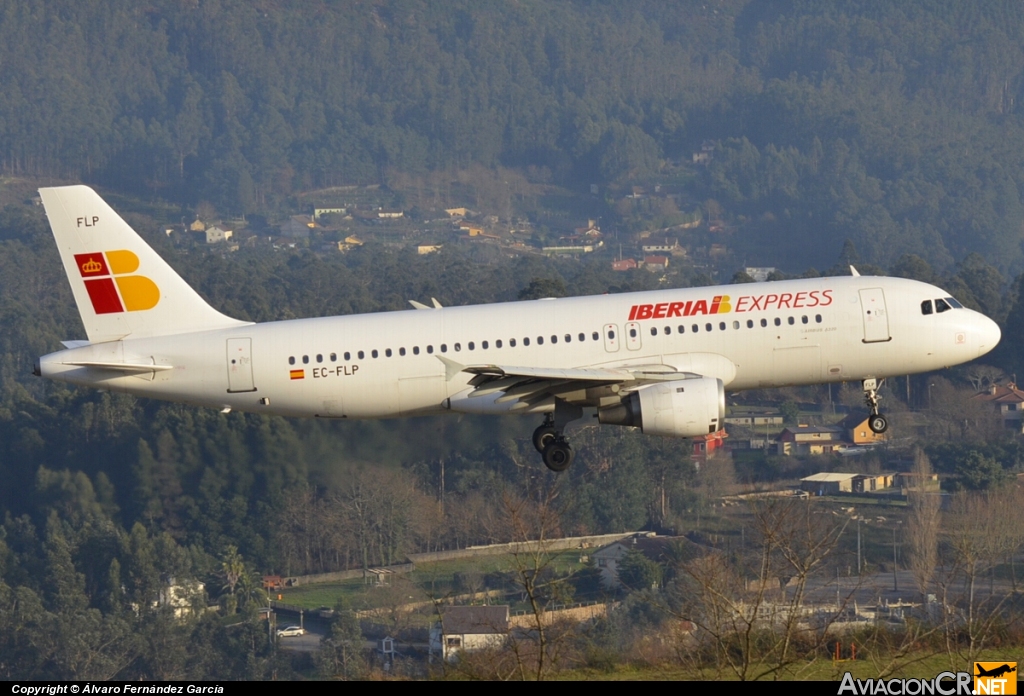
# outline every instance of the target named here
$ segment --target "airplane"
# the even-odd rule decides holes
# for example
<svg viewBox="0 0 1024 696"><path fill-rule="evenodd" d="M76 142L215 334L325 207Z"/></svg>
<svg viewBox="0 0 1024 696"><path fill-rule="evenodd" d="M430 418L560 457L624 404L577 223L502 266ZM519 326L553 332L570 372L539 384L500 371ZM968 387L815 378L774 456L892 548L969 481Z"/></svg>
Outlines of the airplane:
<svg viewBox="0 0 1024 696"><path fill-rule="evenodd" d="M231 319L210 306L91 188L81 185L39 189L88 339L62 342L66 349L39 357L33 373L57 381L204 407L298 417L351 420L453 413L543 415L532 441L549 470L565 471L575 457L564 428L594 408L598 423L639 428L644 434L696 438L723 429L726 391L859 381L870 413L869 427L878 434L889 428L877 392L883 378L935 370L970 361L992 350L1000 339L1000 328L983 314L967 309L939 287L908 279L864 276L832 277L456 307L411 302L414 310L260 323Z"/></svg>
<svg viewBox="0 0 1024 696"><path fill-rule="evenodd" d="M978 672L975 676L978 677L990 677L999 678L1006 674L1011 673L1016 671L1016 666L1011 667L1009 664L1004 664L989 670L984 669L977 661L975 664L977 668Z"/></svg>

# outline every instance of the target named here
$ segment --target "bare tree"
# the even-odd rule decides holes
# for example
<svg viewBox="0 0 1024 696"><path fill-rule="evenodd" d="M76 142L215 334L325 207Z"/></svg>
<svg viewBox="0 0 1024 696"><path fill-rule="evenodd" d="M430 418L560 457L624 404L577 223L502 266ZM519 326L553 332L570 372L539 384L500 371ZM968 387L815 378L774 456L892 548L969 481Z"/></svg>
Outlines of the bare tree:
<svg viewBox="0 0 1024 696"><path fill-rule="evenodd" d="M755 535L750 553L738 563L714 549L682 564L674 590L678 617L695 623L695 648L687 654L694 656L700 669L711 668L734 679L749 680L780 677L809 664L824 643L830 625L836 620L852 593L848 593L834 610L821 612L808 605L808 593L818 593L817 601L824 599L829 581L825 563L835 551L849 518L836 517L811 500L768 498L751 502Z"/></svg>
<svg viewBox="0 0 1024 696"><path fill-rule="evenodd" d="M954 497L947 519L946 532L946 576L941 585L946 623L946 644L951 666L969 666L992 641L999 626L1013 620L1007 613L1014 592L1005 582L996 583L994 573L996 566L1008 562L1024 543L1024 495L1018 487L982 493L962 492ZM990 580L988 588L982 586L986 573Z"/></svg>
<svg viewBox="0 0 1024 696"><path fill-rule="evenodd" d="M923 599L927 598L928 591L933 579L937 562L940 525L940 502L938 486L931 487L932 471L930 461L922 449L917 449L908 493L907 539L910 565L917 588Z"/></svg>

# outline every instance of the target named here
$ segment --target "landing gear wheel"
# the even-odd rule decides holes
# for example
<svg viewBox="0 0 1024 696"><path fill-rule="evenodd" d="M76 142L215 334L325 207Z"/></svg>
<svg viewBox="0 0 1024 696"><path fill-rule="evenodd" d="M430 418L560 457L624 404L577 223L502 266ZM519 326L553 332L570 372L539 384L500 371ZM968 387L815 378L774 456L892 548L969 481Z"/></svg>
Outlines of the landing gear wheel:
<svg viewBox="0 0 1024 696"><path fill-rule="evenodd" d="M869 418L868 425L871 431L876 434L883 434L888 428L888 422L886 416L879 414L874 414Z"/></svg>
<svg viewBox="0 0 1024 696"><path fill-rule="evenodd" d="M533 444L539 453L543 453L545 449L558 435L558 431L552 426L544 424L536 429L533 434Z"/></svg>
<svg viewBox="0 0 1024 696"><path fill-rule="evenodd" d="M547 444L542 453L544 463L551 471L558 472L562 472L569 468L574 458L574 453L570 445L563 439L559 438L555 438Z"/></svg>

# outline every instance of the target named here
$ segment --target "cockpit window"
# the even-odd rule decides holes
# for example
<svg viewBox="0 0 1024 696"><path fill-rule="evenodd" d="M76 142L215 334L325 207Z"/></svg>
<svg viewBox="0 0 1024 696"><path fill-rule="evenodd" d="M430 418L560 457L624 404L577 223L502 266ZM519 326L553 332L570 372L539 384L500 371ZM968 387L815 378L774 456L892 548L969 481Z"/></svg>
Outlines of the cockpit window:
<svg viewBox="0 0 1024 696"><path fill-rule="evenodd" d="M921 311L923 315L931 315L933 312L933 305L932 300L926 300L921 303Z"/></svg>
<svg viewBox="0 0 1024 696"><path fill-rule="evenodd" d="M954 308L959 309L963 308L963 305L956 300L957 299L950 297L946 297L945 301Z"/></svg>
<svg viewBox="0 0 1024 696"><path fill-rule="evenodd" d="M940 313L953 309L945 300L941 299L935 299L936 313Z"/></svg>

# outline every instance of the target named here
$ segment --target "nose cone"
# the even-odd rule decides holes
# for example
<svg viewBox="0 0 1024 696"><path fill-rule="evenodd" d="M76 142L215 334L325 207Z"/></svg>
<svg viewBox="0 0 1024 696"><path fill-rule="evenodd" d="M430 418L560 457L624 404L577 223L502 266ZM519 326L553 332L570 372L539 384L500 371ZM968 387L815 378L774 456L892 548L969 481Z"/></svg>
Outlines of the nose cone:
<svg viewBox="0 0 1024 696"><path fill-rule="evenodd" d="M978 316L976 333L977 337L978 355L979 357L993 350L999 342L1001 338L1001 331L998 325L994 321L989 318L979 314Z"/></svg>

